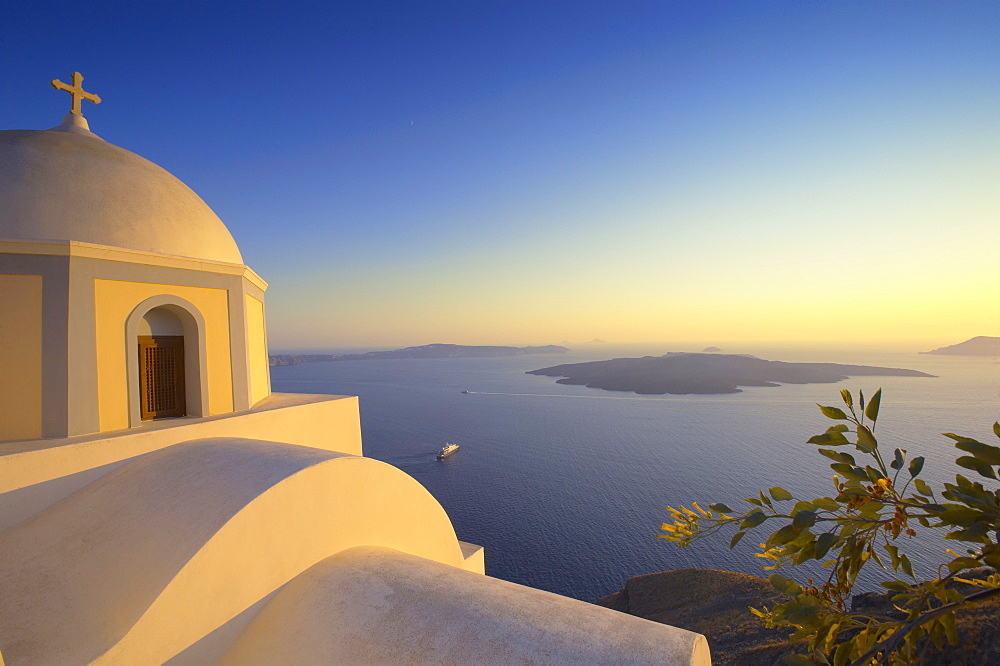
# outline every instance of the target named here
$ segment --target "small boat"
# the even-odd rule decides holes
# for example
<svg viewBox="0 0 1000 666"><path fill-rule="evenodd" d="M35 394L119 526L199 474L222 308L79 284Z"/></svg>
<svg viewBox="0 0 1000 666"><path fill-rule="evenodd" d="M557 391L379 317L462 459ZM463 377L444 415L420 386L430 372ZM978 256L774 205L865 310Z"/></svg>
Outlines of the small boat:
<svg viewBox="0 0 1000 666"><path fill-rule="evenodd" d="M464 394L468 394L471 392L467 390L463 390L462 393Z"/></svg>
<svg viewBox="0 0 1000 666"><path fill-rule="evenodd" d="M446 444L437 455L437 459L441 460L457 451L460 445L447 443Z"/></svg>

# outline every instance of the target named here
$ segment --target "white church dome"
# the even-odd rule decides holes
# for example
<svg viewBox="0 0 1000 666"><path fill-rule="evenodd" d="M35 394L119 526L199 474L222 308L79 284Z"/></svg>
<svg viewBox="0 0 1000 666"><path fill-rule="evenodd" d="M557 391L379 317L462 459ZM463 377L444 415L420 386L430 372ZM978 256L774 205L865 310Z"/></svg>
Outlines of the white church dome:
<svg viewBox="0 0 1000 666"><path fill-rule="evenodd" d="M64 121L63 125L52 130L0 130L0 239L27 240L68 240L207 260L243 264L241 254L232 236L222 221L197 194L164 169L133 153L108 143L86 130L86 124L75 126Z"/></svg>

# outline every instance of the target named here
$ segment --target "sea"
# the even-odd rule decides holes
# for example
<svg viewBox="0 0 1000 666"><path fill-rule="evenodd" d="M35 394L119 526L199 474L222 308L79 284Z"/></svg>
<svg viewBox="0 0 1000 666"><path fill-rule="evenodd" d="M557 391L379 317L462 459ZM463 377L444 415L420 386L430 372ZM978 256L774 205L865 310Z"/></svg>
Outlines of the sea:
<svg viewBox="0 0 1000 666"><path fill-rule="evenodd" d="M996 443L991 425L1000 418L1000 358L864 351L782 348L732 350L774 360L848 363L920 370L936 377L860 377L834 383L745 388L738 394L647 396L557 384L555 378L524 374L530 370L566 363L681 351L670 347L593 345L566 353L483 358L371 360L312 363L271 368L272 391L359 396L364 455L392 464L418 480L438 499L452 520L459 539L484 546L488 575L590 602L621 589L631 576L690 567L719 569L762 575L759 545L770 531L767 522L730 551L730 533L719 534L682 549L659 537L669 506L726 502L735 509L762 490L779 485L802 499L832 495L832 470L807 439L831 424L815 405L840 405L840 390L884 391L876 433L889 458L896 447L927 460L921 477L936 487L960 473L975 475L954 465L957 449L940 433L952 432ZM918 576L931 576L960 544L926 533L902 540L901 551L908 553ZM889 575L872 564L859 580L858 591L874 589ZM814 566L785 573L798 579L825 577L826 572ZM446 442L460 445L459 451L442 461L435 455Z"/></svg>

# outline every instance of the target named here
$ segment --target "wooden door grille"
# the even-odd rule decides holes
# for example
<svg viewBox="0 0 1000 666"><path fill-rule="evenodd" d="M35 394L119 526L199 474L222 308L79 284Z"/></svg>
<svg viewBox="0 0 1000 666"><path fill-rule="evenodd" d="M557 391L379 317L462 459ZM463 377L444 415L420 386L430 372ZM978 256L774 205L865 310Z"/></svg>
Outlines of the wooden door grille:
<svg viewBox="0 0 1000 666"><path fill-rule="evenodd" d="M183 336L139 336L139 363L141 416L142 420L183 416L186 410L184 384Z"/></svg>

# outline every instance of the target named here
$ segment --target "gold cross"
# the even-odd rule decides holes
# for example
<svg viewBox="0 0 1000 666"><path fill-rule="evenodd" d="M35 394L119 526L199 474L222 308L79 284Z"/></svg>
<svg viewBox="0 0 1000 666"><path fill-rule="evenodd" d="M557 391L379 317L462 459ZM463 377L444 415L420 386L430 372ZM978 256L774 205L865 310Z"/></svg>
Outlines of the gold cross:
<svg viewBox="0 0 1000 666"><path fill-rule="evenodd" d="M57 90L63 90L70 93L72 97L72 106L70 112L71 113L82 117L81 106L81 100L86 99L96 104L100 103L101 99L98 95L84 91L81 84L84 78L79 72L72 73L73 85L65 84L58 79L54 79L49 83Z"/></svg>

